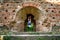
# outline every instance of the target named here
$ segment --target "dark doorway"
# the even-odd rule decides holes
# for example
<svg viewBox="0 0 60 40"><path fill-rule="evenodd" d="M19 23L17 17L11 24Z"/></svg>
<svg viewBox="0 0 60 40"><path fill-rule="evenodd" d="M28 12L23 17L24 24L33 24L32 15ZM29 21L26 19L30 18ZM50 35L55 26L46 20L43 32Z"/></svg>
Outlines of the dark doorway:
<svg viewBox="0 0 60 40"><path fill-rule="evenodd" d="M34 16L31 14L27 14L26 17L27 17L24 23L24 31L27 32L34 32L36 29L36 23L34 19Z"/></svg>

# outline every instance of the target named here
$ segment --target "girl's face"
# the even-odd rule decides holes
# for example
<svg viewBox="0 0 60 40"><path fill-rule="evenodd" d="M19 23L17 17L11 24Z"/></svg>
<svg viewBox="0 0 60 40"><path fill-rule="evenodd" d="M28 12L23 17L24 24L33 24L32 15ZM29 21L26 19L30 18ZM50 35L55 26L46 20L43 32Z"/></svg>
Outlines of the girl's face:
<svg viewBox="0 0 60 40"><path fill-rule="evenodd" d="M31 20L31 16L30 17L29 15L28 20Z"/></svg>
<svg viewBox="0 0 60 40"><path fill-rule="evenodd" d="M28 19L31 19L31 16L29 16Z"/></svg>

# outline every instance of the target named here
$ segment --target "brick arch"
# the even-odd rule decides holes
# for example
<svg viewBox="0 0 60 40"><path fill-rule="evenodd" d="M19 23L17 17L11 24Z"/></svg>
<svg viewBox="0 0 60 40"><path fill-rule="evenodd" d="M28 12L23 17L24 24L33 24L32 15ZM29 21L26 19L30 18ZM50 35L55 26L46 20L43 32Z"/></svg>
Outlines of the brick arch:
<svg viewBox="0 0 60 40"><path fill-rule="evenodd" d="M21 5L16 7L18 7L16 10L15 17L14 17L15 19L16 15L18 12L19 11L23 8L29 6L35 7L36 8L40 10L40 12L41 10L43 14L46 14L45 10L40 6L40 3L32 2L23 2L25 3L21 3Z"/></svg>
<svg viewBox="0 0 60 40"><path fill-rule="evenodd" d="M22 8L17 12L16 16L17 18L17 15L21 14L19 15L24 19L22 20L26 19L26 15L28 14L32 14L35 18L37 21L39 19L39 15L43 15L39 13L43 13L37 8L32 6L27 6Z"/></svg>

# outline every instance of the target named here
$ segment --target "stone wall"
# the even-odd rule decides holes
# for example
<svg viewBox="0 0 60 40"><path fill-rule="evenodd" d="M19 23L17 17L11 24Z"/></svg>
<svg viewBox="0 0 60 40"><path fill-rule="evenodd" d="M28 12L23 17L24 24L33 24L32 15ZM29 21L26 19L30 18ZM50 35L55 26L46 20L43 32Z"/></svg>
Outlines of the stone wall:
<svg viewBox="0 0 60 40"><path fill-rule="evenodd" d="M30 0L30 1L29 0L22 0L22 1L21 0L20 1L18 0L18 1L12 1L10 0L10 2L0 3L0 25L9 25L11 21L14 21L15 20L15 16L18 11L17 10L19 9L19 7L21 7L21 5L23 5L22 8L24 5L23 4L24 2L30 2L31 1L31 2L36 2L37 4L39 4L39 8L41 6L41 8L40 9L44 13L43 15L45 15L41 17L41 20L38 21L37 23L37 28L40 28L38 31L42 30L41 31L45 31L45 30L42 29L45 29L47 27L47 30L46 31L50 29L53 29L48 27L51 27L55 25L60 26L60 18L59 17L60 17L60 4L54 4L54 3L47 2L42 0L40 1L40 0L38 0L36 1L36 0ZM33 4L34 5L34 8L36 6L38 7L37 5ZM41 8L43 8L41 9ZM43 28L43 27L45 27ZM20 2L21 1L21 2ZM29 4L30 5L30 4ZM32 5L32 4L31 4ZM46 17L46 18L45 17ZM45 18L45 19L44 18ZM39 22L40 21L40 22ZM48 28L49 28L49 29Z"/></svg>

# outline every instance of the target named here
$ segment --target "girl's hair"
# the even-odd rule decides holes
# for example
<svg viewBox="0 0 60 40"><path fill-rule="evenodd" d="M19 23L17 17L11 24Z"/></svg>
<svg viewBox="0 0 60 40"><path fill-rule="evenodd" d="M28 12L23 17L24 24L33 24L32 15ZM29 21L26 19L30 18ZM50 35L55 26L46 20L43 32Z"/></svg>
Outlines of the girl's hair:
<svg viewBox="0 0 60 40"><path fill-rule="evenodd" d="M27 14L27 20L29 16L30 18L30 15L33 20L34 16L31 14Z"/></svg>

